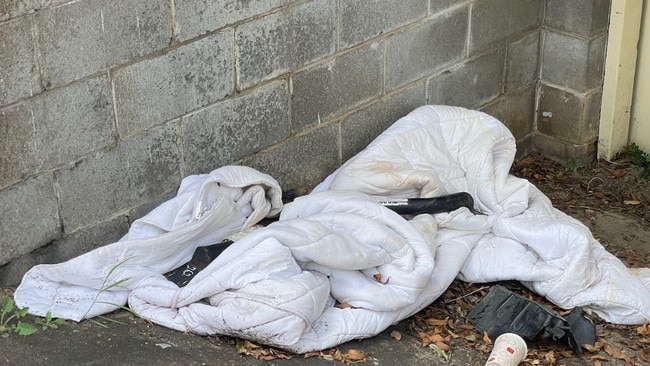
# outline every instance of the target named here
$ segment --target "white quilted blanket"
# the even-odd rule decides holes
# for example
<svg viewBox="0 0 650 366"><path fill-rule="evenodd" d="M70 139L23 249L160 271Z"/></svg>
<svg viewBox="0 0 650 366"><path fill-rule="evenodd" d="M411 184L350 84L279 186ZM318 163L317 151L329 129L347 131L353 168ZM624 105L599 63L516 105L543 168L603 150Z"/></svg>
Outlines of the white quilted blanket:
<svg viewBox="0 0 650 366"><path fill-rule="evenodd" d="M174 329L202 334L223 334L245 338L299 353L328 348L349 340L374 336L395 322L416 313L439 297L456 277L473 282L518 280L563 308L582 306L611 322L636 325L650 320L650 269L630 269L603 248L584 225L553 208L548 199L527 181L508 175L515 153L515 140L503 124L486 114L456 107L424 105L401 119L314 189L312 193L282 207L279 186L273 178L246 167L225 166L209 174L184 178L177 196L134 223L123 239L61 264L35 266L25 276L14 297L18 305L39 316L51 311L54 316L77 320L105 313L126 303L144 318ZM409 221L378 204L374 196L407 197L433 197L461 191L470 192L481 215L475 215L465 208L447 214L419 215ZM190 260L195 247L214 243L267 217L281 212L280 221L256 230L234 243L183 289L166 280L162 274Z"/></svg>

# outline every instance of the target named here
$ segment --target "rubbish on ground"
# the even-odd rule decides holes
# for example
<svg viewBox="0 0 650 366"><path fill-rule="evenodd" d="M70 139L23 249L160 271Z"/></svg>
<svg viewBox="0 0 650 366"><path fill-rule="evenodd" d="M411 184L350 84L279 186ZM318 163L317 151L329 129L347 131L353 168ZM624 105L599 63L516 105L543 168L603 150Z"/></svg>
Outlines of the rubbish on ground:
<svg viewBox="0 0 650 366"><path fill-rule="evenodd" d="M581 308L574 308L567 316L560 316L552 310L542 305L518 295L498 284L490 289L490 293L469 313L468 317L480 332L486 332L492 340L504 333L514 333L531 342L541 333L541 338L550 338L555 341L563 340L578 354L582 353L581 348L583 344L594 345L596 338L595 328L591 322L583 316Z"/></svg>
<svg viewBox="0 0 650 366"><path fill-rule="evenodd" d="M527 355L527 345L523 338L514 333L503 333L495 340L493 348L489 356L485 366L515 366L521 363Z"/></svg>

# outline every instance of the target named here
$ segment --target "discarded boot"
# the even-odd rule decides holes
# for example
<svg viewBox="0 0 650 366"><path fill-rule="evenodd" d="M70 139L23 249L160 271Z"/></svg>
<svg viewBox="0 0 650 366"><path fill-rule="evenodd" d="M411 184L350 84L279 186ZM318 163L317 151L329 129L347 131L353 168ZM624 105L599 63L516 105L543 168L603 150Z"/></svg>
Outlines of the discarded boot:
<svg viewBox="0 0 650 366"><path fill-rule="evenodd" d="M595 328L591 322L583 316L582 308L575 308L565 317L560 316L552 310L542 305L518 295L499 285L493 286L488 294L468 315L469 320L475 324L477 330L487 333L492 340L504 333L514 333L529 341L533 341L539 336L557 341L564 341L578 354L582 353L581 345L586 344L594 345L596 337Z"/></svg>

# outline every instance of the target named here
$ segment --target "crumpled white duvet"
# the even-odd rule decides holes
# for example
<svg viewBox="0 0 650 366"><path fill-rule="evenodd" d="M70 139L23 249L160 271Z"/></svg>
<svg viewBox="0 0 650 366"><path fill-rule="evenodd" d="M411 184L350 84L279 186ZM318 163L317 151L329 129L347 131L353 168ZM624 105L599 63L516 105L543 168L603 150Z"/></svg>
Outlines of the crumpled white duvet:
<svg viewBox="0 0 650 366"><path fill-rule="evenodd" d="M650 321L650 269L630 269L605 250L581 223L553 208L549 200L529 182L509 175L515 152L515 139L501 122L481 112L446 106L422 106L401 119L309 193L282 207L279 186L273 178L247 167L225 166L207 175L185 177L176 196L133 224L128 234L119 241L60 264L35 266L24 277L14 296L18 306L30 308L30 313L79 320L111 311L126 303L144 318L169 328L201 334L220 334L236 336L299 353L328 348L353 339L370 337L425 307L441 295L455 278L476 282L518 280L563 308L584 307L613 323L636 324ZM403 197L434 197L461 191L469 192L475 199L477 215L464 208L450 213L417 216L407 220L377 203L376 196ZM186 286L181 289L161 275L189 260L196 246L211 244L280 212L280 220L264 228L257 229L235 242Z"/></svg>

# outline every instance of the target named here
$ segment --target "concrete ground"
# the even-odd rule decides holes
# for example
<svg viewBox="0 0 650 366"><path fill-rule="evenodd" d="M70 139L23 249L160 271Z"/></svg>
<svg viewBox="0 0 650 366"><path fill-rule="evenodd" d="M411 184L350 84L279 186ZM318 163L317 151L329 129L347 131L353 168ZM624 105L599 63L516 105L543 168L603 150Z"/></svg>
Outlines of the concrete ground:
<svg viewBox="0 0 650 366"><path fill-rule="evenodd" d="M234 339L226 337L204 337L183 333L147 323L124 311L107 316L116 322L100 319L98 323L87 321L80 323L68 321L57 329L41 331L29 336L3 333L0 337L0 364L7 365L287 365L295 364L310 365L334 365L343 363L323 355L307 358L300 355L292 355L290 359L275 358L268 361L259 360L251 356L239 354ZM487 354L467 345L463 342L453 343L449 360L441 358L432 348L421 346L418 338L409 328L410 320L404 320L375 337L365 340L349 342L337 348L344 353L350 350L361 350L367 354L365 365L484 365ZM596 237L614 252L627 253L630 247L638 253L650 254L650 229L629 218L607 213L596 213L590 218L580 218L589 226ZM596 361L588 356L568 358L558 364L571 365L594 365ZM607 365L630 365L623 360L607 359ZM3 289L0 293L0 300L10 296L12 289ZM397 330L402 337L399 341L390 335ZM536 350L532 343L529 347L529 355ZM524 364L551 364L530 362Z"/></svg>

